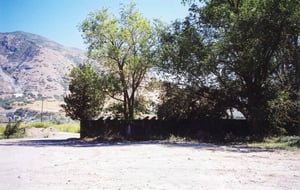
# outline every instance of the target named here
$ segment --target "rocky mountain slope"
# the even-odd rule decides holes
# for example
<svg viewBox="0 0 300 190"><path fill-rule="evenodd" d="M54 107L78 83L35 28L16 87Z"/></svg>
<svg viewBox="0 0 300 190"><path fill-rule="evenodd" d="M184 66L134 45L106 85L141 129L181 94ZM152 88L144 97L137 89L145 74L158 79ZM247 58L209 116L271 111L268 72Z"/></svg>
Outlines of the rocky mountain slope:
<svg viewBox="0 0 300 190"><path fill-rule="evenodd" d="M66 119L62 115L60 106L63 102L63 97L68 91L68 74L72 68L88 59L83 50L69 48L38 35L22 32L13 32L11 33L0 33L0 122L7 122L8 117L19 116L25 121L30 121L41 120L42 116L44 120L57 120L61 121ZM157 103L160 91L156 90L148 90L143 87L139 93L144 95L148 101L148 99ZM155 106L151 104L148 109L153 110ZM112 101L107 101L108 105ZM110 112L106 113L110 116Z"/></svg>
<svg viewBox="0 0 300 190"><path fill-rule="evenodd" d="M38 35L22 32L14 32L10 33L0 33L0 98L9 98L15 96L23 96L32 98L42 96L52 98L60 98L65 94L68 89L67 80L67 74L73 66L83 62L86 58L84 51L73 48L69 48Z"/></svg>

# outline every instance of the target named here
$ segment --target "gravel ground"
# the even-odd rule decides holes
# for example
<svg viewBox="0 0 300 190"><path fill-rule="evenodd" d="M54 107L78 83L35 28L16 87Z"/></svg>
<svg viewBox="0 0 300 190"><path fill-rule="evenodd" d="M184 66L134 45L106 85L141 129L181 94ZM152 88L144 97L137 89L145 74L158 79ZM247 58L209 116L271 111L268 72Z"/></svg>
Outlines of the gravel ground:
<svg viewBox="0 0 300 190"><path fill-rule="evenodd" d="M268 151L240 147L218 146L210 144L177 143L161 142L102 143L88 142L82 142L78 140L78 134L59 133L53 137L45 139L24 139L0 140L0 189L10 190L23 189L29 190L34 189L52 190L59 189L106 189L110 190L127 189L211 189L280 189L293 190L300 189L300 152Z"/></svg>

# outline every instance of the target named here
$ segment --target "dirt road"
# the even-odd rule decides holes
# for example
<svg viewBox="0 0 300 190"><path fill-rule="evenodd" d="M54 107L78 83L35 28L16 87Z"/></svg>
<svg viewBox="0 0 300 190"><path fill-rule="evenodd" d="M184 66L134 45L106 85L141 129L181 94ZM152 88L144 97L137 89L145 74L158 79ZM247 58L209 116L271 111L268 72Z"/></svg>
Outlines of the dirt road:
<svg viewBox="0 0 300 190"><path fill-rule="evenodd" d="M300 153L280 151L261 151L245 148L237 148L225 146L217 146L209 144L176 144L165 142L114 143L84 143L77 140L65 140L60 138L73 137L64 135L48 139L30 139L0 140L0 189L28 189L41 189L45 190L64 189L106 189L110 190L125 189L208 189L280 189L293 190L300 189Z"/></svg>

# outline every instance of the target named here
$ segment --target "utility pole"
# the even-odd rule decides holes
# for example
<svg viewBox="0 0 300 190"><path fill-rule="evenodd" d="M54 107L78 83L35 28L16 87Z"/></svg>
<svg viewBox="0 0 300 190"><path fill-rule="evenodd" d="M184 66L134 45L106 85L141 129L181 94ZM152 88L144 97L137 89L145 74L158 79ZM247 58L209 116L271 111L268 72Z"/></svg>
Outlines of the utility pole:
<svg viewBox="0 0 300 190"><path fill-rule="evenodd" d="M43 121L43 95L42 97L41 110L41 124Z"/></svg>

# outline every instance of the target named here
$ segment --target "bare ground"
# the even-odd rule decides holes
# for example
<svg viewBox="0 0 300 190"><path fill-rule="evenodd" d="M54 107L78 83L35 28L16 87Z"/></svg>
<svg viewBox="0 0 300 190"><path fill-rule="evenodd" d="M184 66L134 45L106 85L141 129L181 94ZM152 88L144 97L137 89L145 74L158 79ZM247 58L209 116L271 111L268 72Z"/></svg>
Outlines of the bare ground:
<svg viewBox="0 0 300 190"><path fill-rule="evenodd" d="M45 190L62 189L137 189L248 189L252 190L263 189L300 189L300 152L271 151L239 147L219 146L208 144L180 143L176 144L167 142L140 142L106 143L84 142L74 139L65 139L79 136L62 132L57 135L47 139L24 139L0 140L0 189L41 189Z"/></svg>

